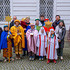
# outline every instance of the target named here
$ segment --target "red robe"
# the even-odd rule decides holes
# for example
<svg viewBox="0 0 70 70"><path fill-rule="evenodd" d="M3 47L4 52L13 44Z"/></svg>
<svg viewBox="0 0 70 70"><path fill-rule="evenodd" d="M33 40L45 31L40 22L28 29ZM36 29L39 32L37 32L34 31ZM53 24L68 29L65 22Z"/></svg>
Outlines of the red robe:
<svg viewBox="0 0 70 70"><path fill-rule="evenodd" d="M44 28L46 32L49 31L51 30L49 29L55 29L52 27L49 28L45 27Z"/></svg>
<svg viewBox="0 0 70 70"><path fill-rule="evenodd" d="M49 33L50 31L50 29L55 29L53 27L47 28L48 27L44 27L46 34L48 30ZM46 54L47 52L47 47L46 49Z"/></svg>

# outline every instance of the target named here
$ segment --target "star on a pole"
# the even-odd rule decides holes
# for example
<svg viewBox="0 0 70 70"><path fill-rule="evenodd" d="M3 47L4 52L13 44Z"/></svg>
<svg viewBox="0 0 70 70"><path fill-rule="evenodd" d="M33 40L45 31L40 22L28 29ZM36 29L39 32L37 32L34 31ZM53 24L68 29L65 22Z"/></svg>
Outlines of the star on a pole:
<svg viewBox="0 0 70 70"><path fill-rule="evenodd" d="M11 16L5 16L5 20L8 22L10 22L12 20Z"/></svg>

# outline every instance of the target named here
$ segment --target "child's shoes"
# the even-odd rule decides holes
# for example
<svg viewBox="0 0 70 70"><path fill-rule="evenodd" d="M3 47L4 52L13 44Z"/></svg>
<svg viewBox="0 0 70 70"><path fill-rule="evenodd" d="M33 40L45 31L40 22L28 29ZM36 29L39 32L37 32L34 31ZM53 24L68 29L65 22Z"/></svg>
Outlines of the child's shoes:
<svg viewBox="0 0 70 70"><path fill-rule="evenodd" d="M14 61L13 57L12 59L11 57L11 61Z"/></svg>
<svg viewBox="0 0 70 70"><path fill-rule="evenodd" d="M38 59L41 61L41 58Z"/></svg>
<svg viewBox="0 0 70 70"><path fill-rule="evenodd" d="M45 58L42 58L42 62L44 59Z"/></svg>
<svg viewBox="0 0 70 70"><path fill-rule="evenodd" d="M48 65L50 62L50 60L48 60L47 63Z"/></svg>
<svg viewBox="0 0 70 70"><path fill-rule="evenodd" d="M53 60L54 63L56 63L56 60Z"/></svg>
<svg viewBox="0 0 70 70"><path fill-rule="evenodd" d="M30 56L29 58L30 62L32 59Z"/></svg>
<svg viewBox="0 0 70 70"><path fill-rule="evenodd" d="M4 62L7 62L9 60L5 59Z"/></svg>

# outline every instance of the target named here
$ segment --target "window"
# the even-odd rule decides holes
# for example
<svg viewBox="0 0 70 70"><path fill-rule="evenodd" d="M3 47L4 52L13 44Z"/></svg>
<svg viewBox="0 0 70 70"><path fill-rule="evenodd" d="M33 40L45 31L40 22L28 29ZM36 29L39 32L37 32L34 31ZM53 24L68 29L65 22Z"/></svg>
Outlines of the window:
<svg viewBox="0 0 70 70"><path fill-rule="evenodd" d="M41 14L45 16L45 18L49 18L50 21L53 21L53 0L40 0L40 16Z"/></svg>
<svg viewBox="0 0 70 70"><path fill-rule="evenodd" d="M11 15L10 14L10 1L8 0L0 0L0 21L5 21L5 16Z"/></svg>

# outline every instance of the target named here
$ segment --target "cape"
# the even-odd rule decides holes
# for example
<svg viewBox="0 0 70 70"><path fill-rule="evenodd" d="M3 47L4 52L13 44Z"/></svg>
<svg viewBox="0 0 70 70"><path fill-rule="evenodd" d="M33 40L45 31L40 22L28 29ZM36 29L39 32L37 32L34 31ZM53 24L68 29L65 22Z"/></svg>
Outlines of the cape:
<svg viewBox="0 0 70 70"><path fill-rule="evenodd" d="M0 50L6 48L7 48L7 37L8 33L9 32L3 31L1 35L1 41L0 46Z"/></svg>

